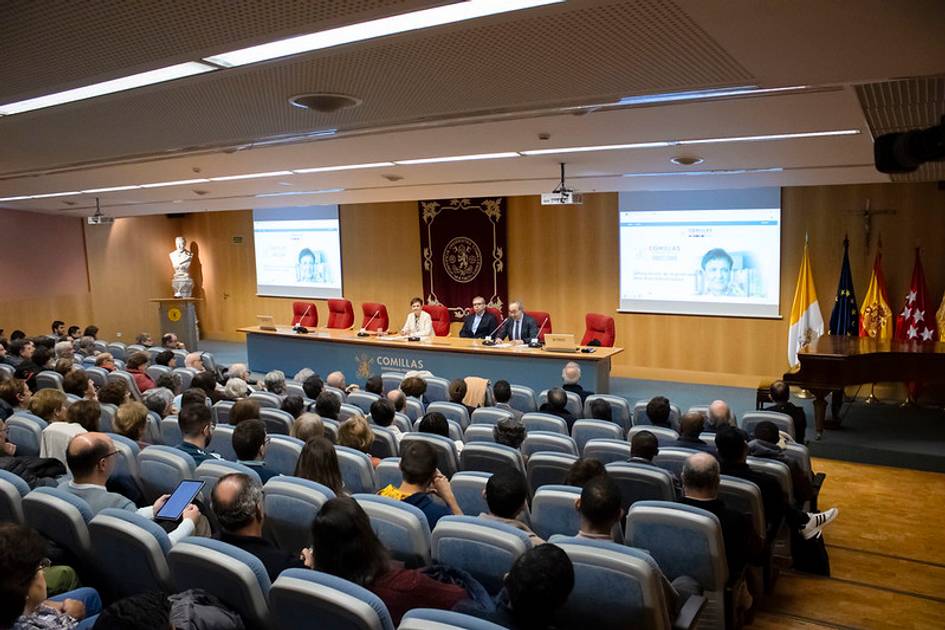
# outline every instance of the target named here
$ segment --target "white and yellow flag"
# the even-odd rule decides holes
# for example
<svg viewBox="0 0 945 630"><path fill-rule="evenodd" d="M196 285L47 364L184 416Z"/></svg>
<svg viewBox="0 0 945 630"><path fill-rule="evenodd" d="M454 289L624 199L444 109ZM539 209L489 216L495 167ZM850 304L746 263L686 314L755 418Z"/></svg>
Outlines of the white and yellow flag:
<svg viewBox="0 0 945 630"><path fill-rule="evenodd" d="M791 312L787 351L789 366L793 368L799 364L798 357L798 351L804 346L819 338L824 332L824 322L817 298L809 256L806 242L799 273Z"/></svg>

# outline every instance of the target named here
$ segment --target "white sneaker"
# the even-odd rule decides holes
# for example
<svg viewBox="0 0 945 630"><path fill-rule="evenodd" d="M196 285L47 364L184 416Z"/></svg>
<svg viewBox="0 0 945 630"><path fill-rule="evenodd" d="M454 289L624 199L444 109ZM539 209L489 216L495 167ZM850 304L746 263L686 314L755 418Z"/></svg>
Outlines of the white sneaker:
<svg viewBox="0 0 945 630"><path fill-rule="evenodd" d="M807 523L801 532L806 541L820 535L824 527L835 519L838 515L838 508L830 508L829 510L817 513L808 513L809 519Z"/></svg>

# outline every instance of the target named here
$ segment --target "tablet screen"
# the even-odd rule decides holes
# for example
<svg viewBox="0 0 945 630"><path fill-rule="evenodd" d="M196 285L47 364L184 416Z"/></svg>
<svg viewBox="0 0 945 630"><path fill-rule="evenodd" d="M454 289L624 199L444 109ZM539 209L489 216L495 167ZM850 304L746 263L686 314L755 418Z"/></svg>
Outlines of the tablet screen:
<svg viewBox="0 0 945 630"><path fill-rule="evenodd" d="M193 500L203 487L205 482L197 480L182 480L174 491L155 516L155 518L165 520L175 520L179 519L183 511Z"/></svg>

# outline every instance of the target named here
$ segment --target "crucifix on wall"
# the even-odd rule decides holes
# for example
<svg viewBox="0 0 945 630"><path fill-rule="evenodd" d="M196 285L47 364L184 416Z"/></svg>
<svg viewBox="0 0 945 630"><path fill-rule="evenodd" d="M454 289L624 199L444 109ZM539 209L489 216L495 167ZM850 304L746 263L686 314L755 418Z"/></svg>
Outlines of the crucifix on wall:
<svg viewBox="0 0 945 630"><path fill-rule="evenodd" d="M872 230L872 221L874 216L879 215L894 215L898 212L894 209L872 209L871 204L871 199L867 198L863 209L850 211L849 213L861 216L863 220L864 235L865 239L864 255L868 256L870 247L870 241Z"/></svg>

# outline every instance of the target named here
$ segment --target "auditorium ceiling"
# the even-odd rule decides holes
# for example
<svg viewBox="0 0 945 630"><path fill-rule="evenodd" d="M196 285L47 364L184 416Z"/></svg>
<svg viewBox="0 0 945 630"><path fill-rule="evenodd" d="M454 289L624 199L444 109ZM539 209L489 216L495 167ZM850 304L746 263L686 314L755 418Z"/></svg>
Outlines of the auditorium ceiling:
<svg viewBox="0 0 945 630"><path fill-rule="evenodd" d="M0 109L29 99L188 62L204 63L207 71L189 77L51 107L0 116L0 207L82 216L89 214L99 196L104 213L115 216L461 196L534 194L554 189L564 161L570 187L584 192L894 182L872 166L872 135L934 124L945 111L945 12L939 0L892 3L880 0L766 2L755 0L571 0L234 67L205 64L228 51L454 3L449 1L403 0L133 2L20 2L0 3ZM353 96L358 105L326 114L293 106L288 100L306 92ZM941 162L895 181L925 181L943 178ZM429 163L425 159L471 155L492 157ZM700 164L677 166L672 158L702 159ZM670 93L678 100L652 99Z"/></svg>

